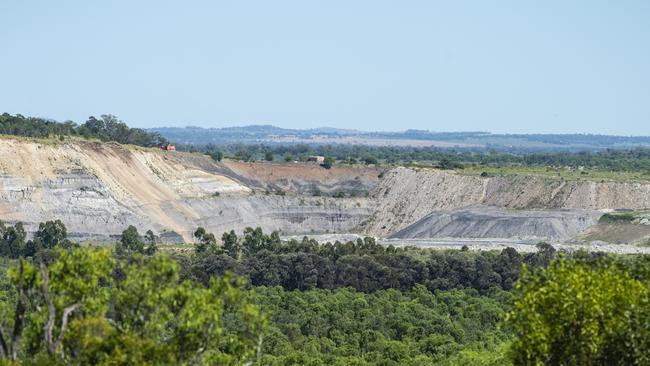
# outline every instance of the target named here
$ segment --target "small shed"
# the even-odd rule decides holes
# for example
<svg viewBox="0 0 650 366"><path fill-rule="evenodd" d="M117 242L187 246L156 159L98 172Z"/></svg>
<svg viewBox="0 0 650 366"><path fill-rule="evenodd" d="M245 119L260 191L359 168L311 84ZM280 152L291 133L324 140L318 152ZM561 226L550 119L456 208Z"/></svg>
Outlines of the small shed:
<svg viewBox="0 0 650 366"><path fill-rule="evenodd" d="M324 163L325 157L323 156L310 156L307 158L307 162L320 164Z"/></svg>

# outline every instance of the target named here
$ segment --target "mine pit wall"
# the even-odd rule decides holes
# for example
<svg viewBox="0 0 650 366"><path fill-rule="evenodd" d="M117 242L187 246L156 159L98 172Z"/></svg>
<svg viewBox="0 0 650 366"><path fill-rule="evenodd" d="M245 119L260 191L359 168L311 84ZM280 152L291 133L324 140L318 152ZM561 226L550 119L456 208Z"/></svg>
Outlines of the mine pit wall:
<svg viewBox="0 0 650 366"><path fill-rule="evenodd" d="M608 209L641 209L650 208L650 183L601 182L587 181L567 181L550 177L534 176L514 176L484 177L464 175L453 172L428 169L417 170L406 168L397 168L390 171L369 196L375 200L376 207L371 216L360 228L362 232L378 236L388 236L416 222L432 212L439 210L450 210L479 205L488 205L516 209L557 209L564 208L597 210Z"/></svg>
<svg viewBox="0 0 650 366"><path fill-rule="evenodd" d="M507 176L501 177L488 178L484 200L484 203L512 208L575 208L599 210L604 209L641 209L650 208L650 183L603 182L589 181L568 181L552 178L542 177Z"/></svg>
<svg viewBox="0 0 650 366"><path fill-rule="evenodd" d="M28 182L19 178L9 178L0 175L0 219L7 222L14 223L20 221L25 225L27 231L33 232L37 229L40 222L58 219L62 220L66 225L71 237L81 239L93 239L101 241L108 241L111 235L117 235L129 225L134 225L140 228L153 227L152 223L146 218L138 215L136 207L130 208L117 201L113 195L102 182L91 176L84 174L62 176L58 179L49 179L39 182Z"/></svg>
<svg viewBox="0 0 650 366"><path fill-rule="evenodd" d="M564 208L597 209L621 208L638 209L650 207L650 185L638 183L594 182L585 181L569 182L549 177L511 176L485 178L446 171L397 168L380 175L381 169L362 167L335 167L328 170L316 165L219 162L201 154L175 153L109 143L78 141L59 143L0 138L0 220L11 222L23 221L31 231L42 221L62 219L73 237L112 240L129 225L135 225L142 232L151 229L169 241L192 240L192 233L197 226L203 226L216 234L232 229L239 231L248 226L261 226L267 231L279 229L288 234L339 232L355 232L385 237L412 224L436 210L451 210L478 205L520 209L551 209ZM353 193L357 198L313 197L315 189L327 194L338 192ZM282 190L287 196L275 195L273 190Z"/></svg>
<svg viewBox="0 0 650 366"><path fill-rule="evenodd" d="M487 206L477 206L466 209L443 211L435 211L407 227L390 236L391 239L461 238L502 238L535 241L541 241L564 242L572 240L579 234L597 223L601 213L597 211L580 209L513 210Z"/></svg>
<svg viewBox="0 0 650 366"><path fill-rule="evenodd" d="M66 224L71 238L81 241L113 242L128 225L134 225L143 233L149 229L160 235L163 241L170 242L191 241L193 232L199 225L220 236L222 232L233 229L240 233L245 227L262 227L265 231L280 230L288 234L335 232L351 231L370 215L368 199L364 198L289 197L258 194L225 194L218 197L180 198L176 201L150 202L144 205L136 201L118 200L100 180L87 174L65 175L58 179L50 179L32 184L17 178L0 176L0 212L2 220L12 223L22 221L30 232L37 230L38 223L59 218ZM163 213L174 220L174 227L165 226L157 217L150 215L154 211Z"/></svg>
<svg viewBox="0 0 650 366"><path fill-rule="evenodd" d="M287 191L286 196L264 195L266 184L284 184L316 188L322 191L346 189L355 186L366 192L371 189L372 177L377 181L377 172L368 172L365 177L350 176L349 172L335 169L324 173L322 167L285 166L287 176L274 178L271 182L249 178L235 172L225 163L216 162L205 155L163 152L158 150L90 141L77 141L57 143L7 138L0 138L0 220L11 223L23 222L29 232L36 231L38 223L59 218L65 223L72 238L83 241L114 241L128 225L134 225L143 233L151 229L167 242L193 241L192 234L197 226L202 226L220 236L221 232L233 229L239 232L248 226L260 226L267 231L279 229L291 234L350 231L370 215L368 198L335 198L304 196L296 196L296 192ZM319 185L320 174L326 174L325 185ZM253 165L243 173L255 172L257 166Z"/></svg>
<svg viewBox="0 0 650 366"><path fill-rule="evenodd" d="M310 197L288 197L255 195L243 197L232 197L227 199L205 200L194 200L186 202L203 217L197 223L216 233L221 233L228 230L242 231L246 227L252 227L261 226L265 231L280 230L286 234L300 234L334 232L350 232L370 215L370 205L368 200L364 198L350 199L341 199Z"/></svg>
<svg viewBox="0 0 650 366"><path fill-rule="evenodd" d="M250 186L271 191L287 191L302 195L311 196L317 191L325 195L330 195L340 192L358 197L365 197L379 184L380 176L385 169L374 167L357 166L353 167L347 166L339 166L326 169L315 163L251 163L232 161L228 161L218 164L229 170L220 170L225 173L232 174Z"/></svg>

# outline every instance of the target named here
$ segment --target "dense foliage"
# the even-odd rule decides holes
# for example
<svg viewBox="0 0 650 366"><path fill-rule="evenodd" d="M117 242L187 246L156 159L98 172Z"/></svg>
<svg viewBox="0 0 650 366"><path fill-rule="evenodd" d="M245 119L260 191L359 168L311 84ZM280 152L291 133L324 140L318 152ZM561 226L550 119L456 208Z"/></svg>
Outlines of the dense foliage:
<svg viewBox="0 0 650 366"><path fill-rule="evenodd" d="M347 242L321 245L309 239L282 241L277 232L266 235L261 229L246 228L241 237L231 230L219 238L202 228L196 229L194 251L179 253L159 250L153 231L141 236L133 225L125 229L114 250L80 247L68 241L66 227L59 220L43 223L30 241L21 224L0 226L0 363L96 365L180 364L331 365L491 365L526 364L571 365L650 365L650 291L650 256L617 256L582 252L557 254L548 244L539 244L538 252L522 255L509 248L500 252L437 251L379 246L370 238Z"/></svg>
<svg viewBox="0 0 650 366"><path fill-rule="evenodd" d="M407 255L395 249L384 250L369 239L326 246L322 252L316 243L307 240L282 243L277 232L267 235L260 229L247 229L240 238L234 232L224 233L221 246L212 234L200 228L196 232L196 253L174 261L166 255L145 256L152 232L140 237L135 227L126 228L114 252L67 244L65 227L59 220L42 224L39 231L54 233L46 238L55 244L39 246L36 255L17 253L8 277L0 270L0 310L3 314L0 327L4 340L17 338L18 342L6 341L1 355L24 363L49 364L56 362L71 364L241 364L246 360L258 359L259 365L350 364L433 364L439 362L471 362L501 364L508 335L497 328L509 300L508 293L496 288L482 294L473 289L430 292L425 286L411 282L386 290L365 278L357 278L357 286L373 293L358 292L351 288L316 289L302 284L299 266L292 269L294 277L276 286L253 286L246 289L228 274L218 275L203 273L198 268L216 256L242 262L271 253L288 258L306 250L325 259L334 258ZM22 225L4 226L10 233ZM258 314L259 308L268 318L268 323ZM24 237L16 246L25 247ZM472 254L463 252L469 262ZM201 274L200 281L191 280Z"/></svg>
<svg viewBox="0 0 650 366"><path fill-rule="evenodd" d="M643 275L645 283L629 274L627 268L604 264L598 261L590 263L580 260L560 258L543 271L531 271L525 268L515 289L516 301L507 319L514 330L515 336L512 347L515 364L574 365L650 365L650 322L650 299L647 284L648 278Z"/></svg>
<svg viewBox="0 0 650 366"><path fill-rule="evenodd" d="M550 245L542 244L538 252L523 255L510 248L497 252L474 253L463 251L427 251L411 248L398 248L376 244L372 237L354 241L320 244L312 239L281 241L277 232L267 235L259 228L247 228L240 238L232 231L222 236L223 246L219 246L213 235L200 228L197 232L196 255L192 263L187 266L188 276L206 284L212 277L231 272L244 276L252 286L281 286L288 290L330 289L348 287L365 292L371 292L388 289L408 290L417 285L423 285L432 291L437 290L472 288L484 293L493 288L509 290L518 277L519 267L524 263L534 266L544 266L553 258L554 250Z"/></svg>
<svg viewBox="0 0 650 366"><path fill-rule="evenodd" d="M78 365L205 364L240 365L257 357L259 341L264 321L255 305L250 304L247 295L240 290L240 282L227 276L213 280L206 287L189 281L179 281L179 266L167 257L159 256L147 258L137 255L125 260L117 260L107 249L74 248L55 250L55 257L48 266L41 258L38 263L22 259L10 270L8 280L3 278L0 310L4 313L0 320L0 358L32 364L51 365L55 364Z"/></svg>
<svg viewBox="0 0 650 366"><path fill-rule="evenodd" d="M385 290L367 294L348 289L297 291L286 291L279 287L257 287L253 291L261 308L270 314L270 323L264 338L262 365L409 365L460 364L500 365L507 364L506 353L498 351L509 340L509 334L499 329L498 325L510 300L509 293L497 290L486 295L479 295L475 290L458 290L431 292L421 285L407 291Z"/></svg>
<svg viewBox="0 0 650 366"><path fill-rule="evenodd" d="M65 136L82 136L86 138L97 138L103 141L113 141L126 144L130 144L149 147L164 145L168 141L159 134L154 132L148 132L142 129L129 127L113 115L101 115L99 119L92 116L84 123L79 125L71 121L60 122L34 117L25 117L19 114L15 116L5 113L0 116L0 134L44 138L57 136L61 139L65 139Z"/></svg>
<svg viewBox="0 0 650 366"><path fill-rule="evenodd" d="M43 250L50 250L56 247L67 248L76 245L67 239L67 230L64 224L59 220L55 220L39 224L38 230L34 233L34 237L30 240L26 240L27 234L21 222L19 222L12 226L4 223L0 220L0 256L14 259L22 257L31 257Z"/></svg>

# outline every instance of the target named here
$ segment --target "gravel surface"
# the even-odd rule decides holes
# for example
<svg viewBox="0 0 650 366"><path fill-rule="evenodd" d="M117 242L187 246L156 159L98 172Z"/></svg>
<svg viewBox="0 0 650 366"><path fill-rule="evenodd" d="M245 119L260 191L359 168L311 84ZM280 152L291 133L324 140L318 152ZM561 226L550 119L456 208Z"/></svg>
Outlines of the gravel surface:
<svg viewBox="0 0 650 366"><path fill-rule="evenodd" d="M435 211L413 224L390 236L390 238L411 239L421 239L445 237L462 238L513 238L537 241L551 241L564 242L574 238L579 234L597 223L602 213L598 211L580 209L512 210L491 206L477 206L469 208L456 210Z"/></svg>
<svg viewBox="0 0 650 366"><path fill-rule="evenodd" d="M441 249L460 249L464 246L467 246L469 250L476 251L500 250L511 247L520 252L537 252L536 244L539 242L502 239L479 238L475 239L441 238L439 239L383 239L378 242L384 245L405 246L413 246L422 248ZM593 252L603 252L621 254L650 254L650 247L644 247L622 244L611 244L603 242L592 242L583 244L563 243L550 243L555 249L568 251L585 250Z"/></svg>
<svg viewBox="0 0 650 366"><path fill-rule="evenodd" d="M513 248L519 252L536 252L539 241L495 238L447 238L425 239L392 239L376 238L379 244L397 246L401 247L410 246L422 248L439 249L455 249L460 250L463 246L467 246L470 251L482 251L501 250L509 247ZM552 242L551 245L558 250L572 251L581 250L587 250L593 252L603 252L621 254L650 254L650 247L645 247L623 244L612 244L604 242L594 241L588 244L568 243ZM282 236L285 240L293 239L300 240L305 236L323 243L339 241L342 242L363 238L363 235L353 234L317 234L315 235L302 235Z"/></svg>

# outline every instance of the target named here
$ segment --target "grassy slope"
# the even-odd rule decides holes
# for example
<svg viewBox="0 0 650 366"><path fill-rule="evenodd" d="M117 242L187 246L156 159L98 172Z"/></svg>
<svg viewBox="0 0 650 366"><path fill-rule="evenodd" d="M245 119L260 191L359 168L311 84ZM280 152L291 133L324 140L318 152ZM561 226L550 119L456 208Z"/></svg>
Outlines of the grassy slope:
<svg viewBox="0 0 650 366"><path fill-rule="evenodd" d="M587 241L603 241L611 243L626 243L640 245L650 245L650 225L642 224L641 220L650 216L650 212L646 211L625 211L606 214L600 219L599 223L582 234L579 239Z"/></svg>
<svg viewBox="0 0 650 366"><path fill-rule="evenodd" d="M478 175L484 172L491 176L506 175L531 175L562 179L570 181L594 181L598 182L603 181L630 182L650 182L650 174L646 173L629 171L623 172L617 172L602 170L587 169L583 170L569 169L562 169L543 167L509 166L499 167L469 166L464 169L457 170L459 174Z"/></svg>

